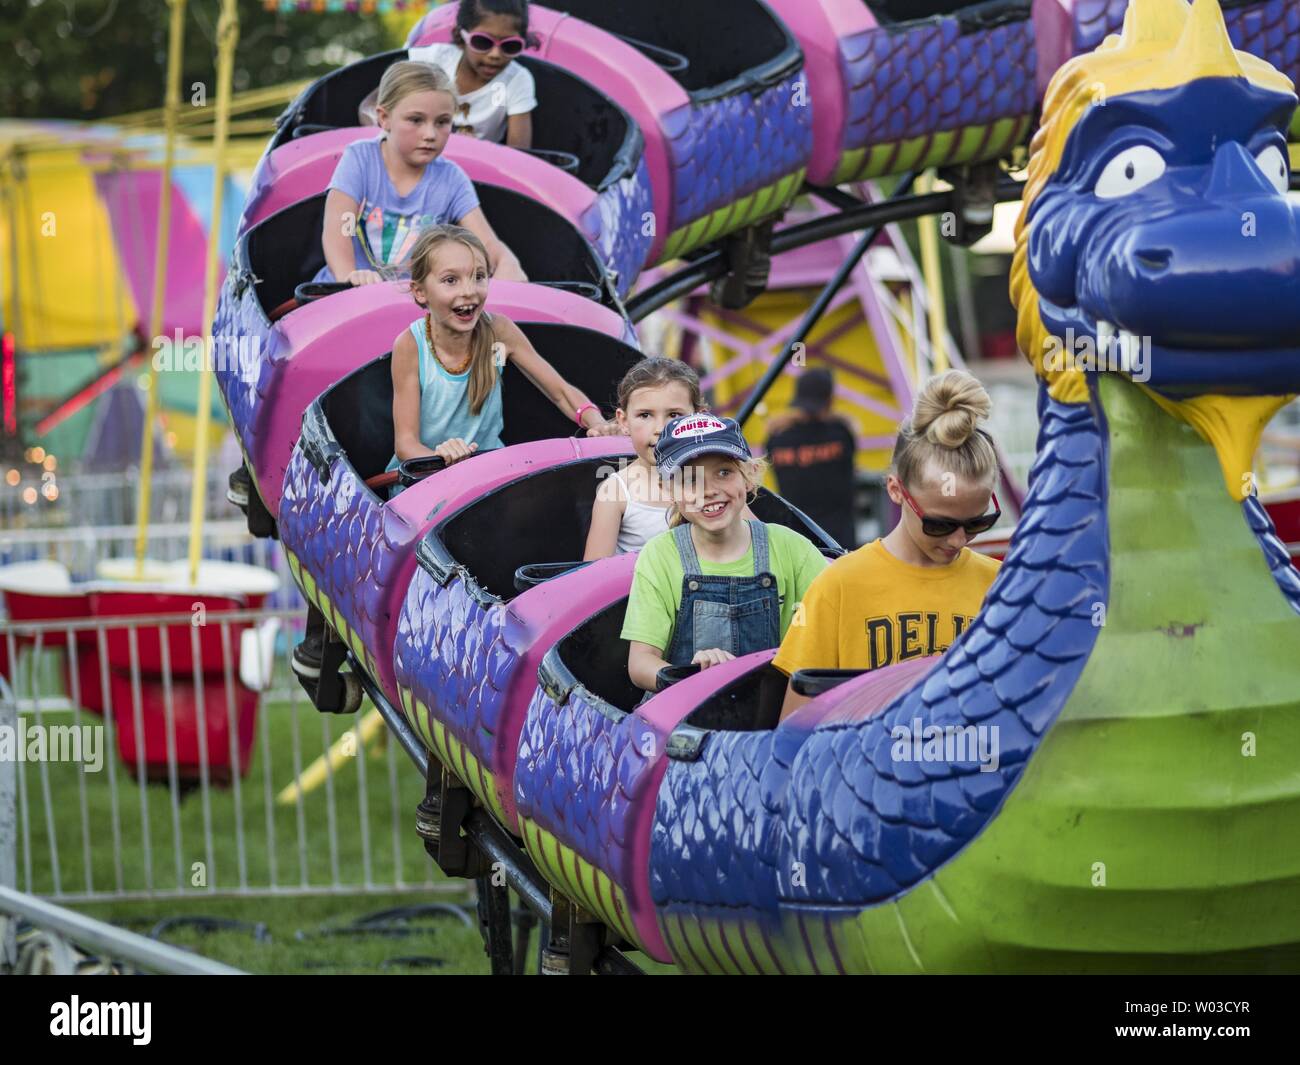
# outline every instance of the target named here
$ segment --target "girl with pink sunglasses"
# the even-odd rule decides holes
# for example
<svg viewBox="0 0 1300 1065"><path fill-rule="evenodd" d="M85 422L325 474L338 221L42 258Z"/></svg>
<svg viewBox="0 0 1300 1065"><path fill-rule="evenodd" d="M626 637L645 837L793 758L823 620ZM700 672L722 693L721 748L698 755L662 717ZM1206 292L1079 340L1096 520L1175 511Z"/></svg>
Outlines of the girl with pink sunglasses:
<svg viewBox="0 0 1300 1065"><path fill-rule="evenodd" d="M460 0L452 43L430 45L409 49L409 59L432 63L444 69L453 82L458 94L458 105L453 118L453 131L523 149L532 147L532 111L537 105L534 78L524 65L513 62L529 44L527 0Z"/></svg>

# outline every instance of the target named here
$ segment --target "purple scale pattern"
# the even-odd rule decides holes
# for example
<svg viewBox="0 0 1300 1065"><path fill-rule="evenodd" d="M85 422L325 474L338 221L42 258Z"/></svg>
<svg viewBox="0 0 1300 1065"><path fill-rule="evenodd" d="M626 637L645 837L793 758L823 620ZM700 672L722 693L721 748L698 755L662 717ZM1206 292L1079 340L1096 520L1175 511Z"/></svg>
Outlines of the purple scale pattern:
<svg viewBox="0 0 1300 1065"><path fill-rule="evenodd" d="M600 712L576 688L559 707L540 687L531 701L520 740L514 787L519 816L532 821L608 875L631 896L637 875L633 863L635 814L654 799L652 788L657 760L653 753L664 747L650 725L633 713L617 723Z"/></svg>
<svg viewBox="0 0 1300 1065"><path fill-rule="evenodd" d="M255 464L259 457L257 450L260 400L270 386L273 374L273 365L279 358L283 337L279 330L268 326L252 284L236 293L236 278L229 273L222 288L213 324L214 350L237 357L216 360L215 378L225 400L236 433L245 455Z"/></svg>
<svg viewBox="0 0 1300 1065"><path fill-rule="evenodd" d="M599 212L599 234L598 250L606 265L617 272L617 289L620 297L626 297L646 262L654 236L646 231L645 218L654 211L648 166L643 155L634 174L624 178L600 193L593 209Z"/></svg>
<svg viewBox="0 0 1300 1065"><path fill-rule="evenodd" d="M1287 601L1296 612L1300 614L1300 573L1292 563L1287 547L1277 535L1271 518L1263 505L1255 495L1243 500L1243 510L1249 526L1259 542L1271 573Z"/></svg>
<svg viewBox="0 0 1300 1065"><path fill-rule="evenodd" d="M515 738L498 736L508 688L526 650L527 640L521 625L503 603L485 607L470 596L463 580L456 576L443 587L423 568L417 567L400 609L393 657L396 683L425 705L480 762L485 770L498 773L500 759L494 752L515 744Z"/></svg>
<svg viewBox="0 0 1300 1065"><path fill-rule="evenodd" d="M413 555L412 532L406 522L381 505L377 497L363 486L351 468L337 458L331 466L329 483L323 483L315 468L304 457L301 441L295 449L286 474L279 518L280 537L285 547L293 552L372 655L379 675L375 678L395 705L401 705L392 682L392 662L389 656L390 603L404 577L404 563Z"/></svg>
<svg viewBox="0 0 1300 1065"><path fill-rule="evenodd" d="M1048 402L1023 525L981 618L934 670L873 720L815 730L716 734L695 762L671 762L660 787L656 760L640 753L650 726L634 715L614 723L575 693L559 708L539 688L527 710L512 787L520 812L631 891L647 875L633 835L639 804L657 791L649 870L652 894L665 913L714 906L771 916L785 901L805 905L876 903L905 891L950 859L993 817L1068 694L1089 652L1087 604L1105 599L1103 477L1089 444L1099 430L1088 410ZM899 34L877 29L842 43L851 90L845 149L976 125L1033 111L1032 33L1024 22L961 38L950 19ZM390 698L396 699L385 642L392 629L387 611L410 558L413 530L386 509L337 461L326 485L297 448L287 472L280 516L281 537L374 656ZM525 645L506 608L476 604L458 578L444 588L418 569L400 609L394 658L397 680L430 707L487 768L498 764L503 696ZM756 97L740 95L667 116L675 180L674 229L805 166L811 145L811 109L791 106L796 76ZM216 371L244 452L256 460L260 401L271 385L280 333L266 324L252 287L239 292L233 276L223 285L213 335L258 340L259 345L228 345L240 358ZM1003 769L990 775L889 758L890 727L917 717L928 723L997 723L1003 738ZM600 250L626 292L642 266L650 240L640 228L651 201L645 160L636 173L600 197ZM1224 15L1233 41L1300 81L1300 0L1271 0L1228 9ZM1259 501L1249 498L1242 506L1283 596L1300 613L1300 580ZM1121 25L1126 0L1080 0L1076 5L1076 51L1089 50ZM796 863L804 869L806 886L789 883Z"/></svg>
<svg viewBox="0 0 1300 1065"><path fill-rule="evenodd" d="M1074 38L1074 54L1094 50L1108 34L1120 32L1129 0L1076 0L1073 10L1075 27Z"/></svg>
<svg viewBox="0 0 1300 1065"><path fill-rule="evenodd" d="M1228 33L1235 47L1264 59L1291 78L1293 82L1300 83L1300 0L1265 0L1267 2L1228 7L1225 3L1223 13ZM1075 7L1074 51L1076 55L1096 48L1106 35L1120 32L1128 0L1080 0Z"/></svg>
<svg viewBox="0 0 1300 1065"><path fill-rule="evenodd" d="M924 678L867 720L823 725L808 732L787 727L768 733L719 734L709 738L697 762L671 762L661 786L651 835L650 890L662 916L678 908L727 907L772 916L778 906L869 905L903 893L957 854L995 814L1071 693L1100 632L1092 622L1092 605L1108 598L1104 430L1098 407L1057 403L1040 387L1041 429L1022 525L977 620ZM918 762L892 759L893 727L918 720L924 727L991 723L999 727L1001 765L987 774L974 762Z"/></svg>
<svg viewBox="0 0 1300 1065"><path fill-rule="evenodd" d="M999 119L1031 114L1037 106L1035 79L1036 55L1032 22L1027 19L976 32L962 33L957 19L943 18L912 24L896 31L877 27L841 40L841 58L849 99L842 144L846 151L972 126L987 125Z"/></svg>
<svg viewBox="0 0 1300 1065"><path fill-rule="evenodd" d="M691 103L664 115L661 120L672 172L673 190L672 217L667 228L670 233L771 184L783 177L807 167L812 152L812 107L796 104L796 86L807 93L801 70L758 94L741 92L702 104Z"/></svg>

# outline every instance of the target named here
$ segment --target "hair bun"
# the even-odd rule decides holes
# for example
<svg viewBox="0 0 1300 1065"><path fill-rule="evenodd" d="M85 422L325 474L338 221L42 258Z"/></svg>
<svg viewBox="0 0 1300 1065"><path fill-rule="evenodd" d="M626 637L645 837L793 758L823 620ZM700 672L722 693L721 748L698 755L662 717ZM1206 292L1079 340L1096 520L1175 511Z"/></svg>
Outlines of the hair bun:
<svg viewBox="0 0 1300 1065"><path fill-rule="evenodd" d="M917 397L914 406L911 429L916 436L923 436L933 444L952 449L961 447L975 432L979 421L989 416L992 406L988 393L975 377L963 370L950 370L929 380Z"/></svg>

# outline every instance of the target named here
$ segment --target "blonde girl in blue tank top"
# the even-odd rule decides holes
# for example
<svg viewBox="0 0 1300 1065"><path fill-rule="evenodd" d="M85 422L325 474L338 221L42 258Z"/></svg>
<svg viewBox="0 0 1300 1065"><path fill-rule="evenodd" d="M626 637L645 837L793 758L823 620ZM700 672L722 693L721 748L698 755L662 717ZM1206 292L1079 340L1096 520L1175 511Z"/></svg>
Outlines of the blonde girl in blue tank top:
<svg viewBox="0 0 1300 1065"><path fill-rule="evenodd" d="M427 313L396 338L392 354L394 442L395 455L389 469L408 459L439 455L450 465L479 451L502 446L501 376L507 360L511 362L568 417L592 435L615 435L621 432L617 422L605 420L598 407L562 377L533 347L517 325L503 315L484 312L489 279L487 250L477 236L463 227L439 224L422 232L410 256L412 296Z"/></svg>

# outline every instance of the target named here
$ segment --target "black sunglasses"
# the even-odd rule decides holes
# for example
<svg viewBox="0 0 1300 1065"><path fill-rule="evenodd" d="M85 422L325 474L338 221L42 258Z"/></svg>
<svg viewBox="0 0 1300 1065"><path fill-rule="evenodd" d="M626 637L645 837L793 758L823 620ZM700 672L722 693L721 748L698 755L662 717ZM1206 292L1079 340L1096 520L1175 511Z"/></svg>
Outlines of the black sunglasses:
<svg viewBox="0 0 1300 1065"><path fill-rule="evenodd" d="M960 527L970 536L978 535L994 527L1001 516L1000 506L995 493L991 493L994 509L992 513L963 521L947 518L930 517L926 515L900 481L899 488L909 505L921 520L924 535L938 538L950 536Z"/></svg>

